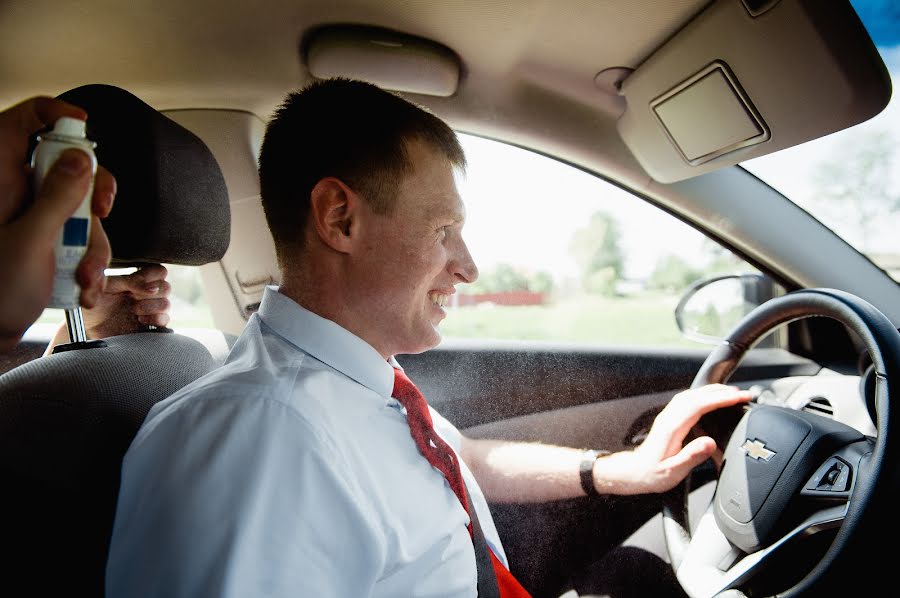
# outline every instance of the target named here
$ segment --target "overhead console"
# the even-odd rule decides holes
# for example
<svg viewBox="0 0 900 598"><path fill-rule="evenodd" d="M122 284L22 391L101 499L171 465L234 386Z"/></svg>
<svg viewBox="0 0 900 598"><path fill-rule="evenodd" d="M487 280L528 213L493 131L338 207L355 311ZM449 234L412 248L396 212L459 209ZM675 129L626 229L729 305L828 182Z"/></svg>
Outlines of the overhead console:
<svg viewBox="0 0 900 598"><path fill-rule="evenodd" d="M313 76L322 79L333 77L346 77L368 81L387 89L443 97L451 96L457 91L462 69L459 57L447 47L427 39L379 27L340 24L322 26L307 34L301 44L301 56Z"/></svg>
<svg viewBox="0 0 900 598"><path fill-rule="evenodd" d="M674 182L814 139L865 121L885 108L891 96L891 80L875 46L848 0L715 0L686 26L664 44L623 81L620 89L627 106L617 125L622 138L651 177L662 183Z"/></svg>

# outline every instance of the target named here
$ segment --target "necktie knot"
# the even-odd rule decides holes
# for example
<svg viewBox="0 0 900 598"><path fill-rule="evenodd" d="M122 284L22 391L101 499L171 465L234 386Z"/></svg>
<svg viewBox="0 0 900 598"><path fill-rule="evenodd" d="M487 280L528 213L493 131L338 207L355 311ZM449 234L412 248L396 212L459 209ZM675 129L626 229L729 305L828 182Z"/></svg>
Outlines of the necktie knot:
<svg viewBox="0 0 900 598"><path fill-rule="evenodd" d="M415 422L417 425L421 423L426 423L429 428L433 425L432 419L429 412L427 403L422 393L400 368L394 368L394 385L392 393L392 397L398 400L407 411L407 415L411 422Z"/></svg>

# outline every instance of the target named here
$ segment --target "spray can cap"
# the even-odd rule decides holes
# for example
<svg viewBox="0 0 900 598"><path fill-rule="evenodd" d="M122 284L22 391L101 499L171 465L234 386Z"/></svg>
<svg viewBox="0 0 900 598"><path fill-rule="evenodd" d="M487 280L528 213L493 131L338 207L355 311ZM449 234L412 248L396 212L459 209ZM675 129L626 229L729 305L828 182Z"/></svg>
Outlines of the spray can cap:
<svg viewBox="0 0 900 598"><path fill-rule="evenodd" d="M86 122L77 118L67 117L60 117L56 122L54 126L53 133L56 135L81 138L86 138Z"/></svg>

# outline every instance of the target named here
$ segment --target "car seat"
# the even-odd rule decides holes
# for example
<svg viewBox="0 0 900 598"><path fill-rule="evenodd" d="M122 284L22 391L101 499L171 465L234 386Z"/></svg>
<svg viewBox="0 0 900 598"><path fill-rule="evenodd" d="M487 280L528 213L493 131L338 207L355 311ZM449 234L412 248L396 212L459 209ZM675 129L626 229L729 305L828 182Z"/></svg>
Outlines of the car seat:
<svg viewBox="0 0 900 598"><path fill-rule="evenodd" d="M3 519L0 541L5 545L0 594L103 596L104 571L119 486L121 459L151 406L222 363L234 336L211 347L167 328L106 338L98 348L73 348L26 363L0 376L0 515ZM124 89L100 84L78 87L59 96L88 112L88 136L97 142L97 160L117 178L118 191L113 210L103 224L112 246L113 266L120 267L159 263L199 265L218 261L226 251L230 236L230 211L225 179L212 153L198 137Z"/></svg>

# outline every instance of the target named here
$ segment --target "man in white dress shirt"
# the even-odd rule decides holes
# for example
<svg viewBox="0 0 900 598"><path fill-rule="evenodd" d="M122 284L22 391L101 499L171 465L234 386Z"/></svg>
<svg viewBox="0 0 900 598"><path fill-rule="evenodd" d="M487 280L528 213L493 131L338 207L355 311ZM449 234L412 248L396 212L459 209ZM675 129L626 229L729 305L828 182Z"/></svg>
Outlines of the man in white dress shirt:
<svg viewBox="0 0 900 598"><path fill-rule="evenodd" d="M395 95L365 83L329 79L289 95L267 128L260 158L262 199L282 270L281 286L266 289L259 311L252 316L225 365L154 407L127 453L107 573L109 596L311 596L320 597L475 596L476 563L465 510L441 473L424 458L411 437L404 409L393 397L395 355L424 352L439 343L445 303L458 284L474 282L478 271L461 235L466 213L454 179L466 162L454 132L438 118ZM461 458L463 476L489 548L508 566L486 501L545 501L585 495L579 473L584 450L531 444L468 439L432 409L436 431ZM669 490L715 451L713 439L700 437L682 446L687 433L703 413L750 399L733 387L714 386L677 395L656 421L640 448L595 459L592 470L594 488L601 493L634 494Z"/></svg>

